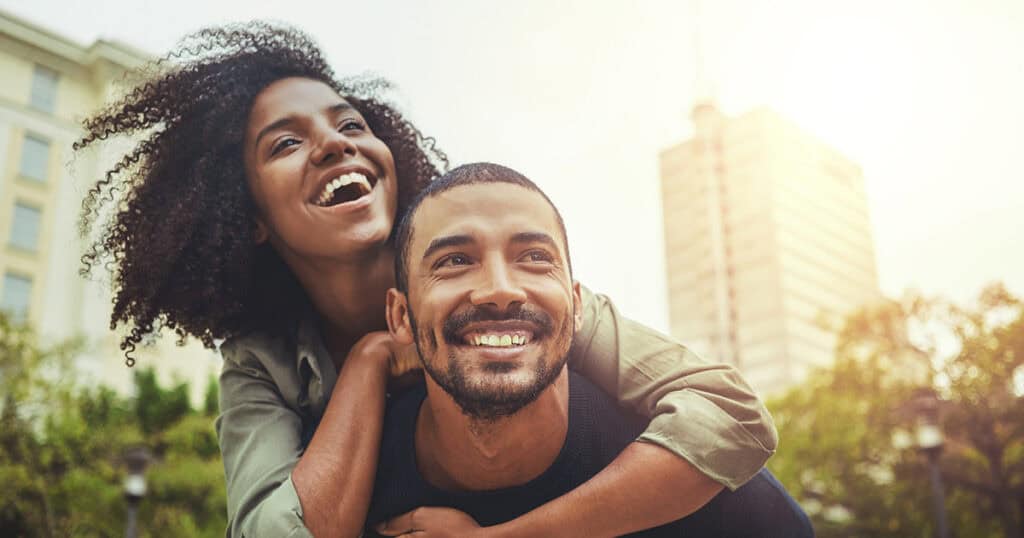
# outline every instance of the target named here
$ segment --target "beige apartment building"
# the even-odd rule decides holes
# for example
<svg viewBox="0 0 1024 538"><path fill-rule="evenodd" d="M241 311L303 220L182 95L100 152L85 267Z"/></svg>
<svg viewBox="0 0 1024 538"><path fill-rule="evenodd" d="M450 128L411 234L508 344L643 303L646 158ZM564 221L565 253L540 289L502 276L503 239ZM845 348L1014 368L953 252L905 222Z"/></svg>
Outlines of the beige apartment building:
<svg viewBox="0 0 1024 538"><path fill-rule="evenodd" d="M85 46L0 10L0 162L0 308L17 319L29 321L46 342L81 336L87 345L75 362L83 382L101 382L129 392L133 373L125 367L117 336L109 331L110 293L104 284L79 277L80 257L85 247L77 228L82 196L90 183L100 176L105 155L95 152L72 159L71 145L81 133L79 122L113 95L116 82L121 80L125 72L147 60L146 54L123 44L101 39ZM153 350L140 350L140 365L154 364L165 381L176 379L191 381L194 399L204 390L208 379L220 366L214 355L198 346L177 347L166 337Z"/></svg>
<svg viewBox="0 0 1024 538"><path fill-rule="evenodd" d="M735 364L762 396L774 395L802 381L813 367L829 365L834 355L835 333L824 326L837 323L849 312L880 297L862 170L856 164L768 109L758 109L737 117L725 117L714 105L703 103L693 109L694 137L660 153L671 333L703 355Z"/></svg>

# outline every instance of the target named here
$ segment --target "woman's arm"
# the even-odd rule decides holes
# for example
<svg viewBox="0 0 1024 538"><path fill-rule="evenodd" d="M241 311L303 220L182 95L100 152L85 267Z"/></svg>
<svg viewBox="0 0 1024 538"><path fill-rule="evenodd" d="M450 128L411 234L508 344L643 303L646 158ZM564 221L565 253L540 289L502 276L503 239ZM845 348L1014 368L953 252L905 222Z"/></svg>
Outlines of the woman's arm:
<svg viewBox="0 0 1024 538"><path fill-rule="evenodd" d="M619 400L622 405L652 420L638 443L632 443L608 467L575 490L511 522L489 529L488 535L511 536L575 535L580 537L615 536L664 524L693 513L717 494L724 485L734 490L755 475L776 448L777 436L772 419L762 403L733 367L706 361L673 340L620 315L607 298L583 288L584 325L575 337L569 364Z"/></svg>
<svg viewBox="0 0 1024 538"><path fill-rule="evenodd" d="M773 421L763 403L733 367L701 358L678 342L621 315L607 297L594 294L583 286L584 325L576 335L570 355L570 366L610 394L615 395L620 404L651 420L639 440L658 445L685 459L703 473L731 489L736 489L756 474L775 450L778 439Z"/></svg>
<svg viewBox="0 0 1024 538"><path fill-rule="evenodd" d="M225 365L221 377L221 415L217 422L227 481L229 517L228 536L359 536L364 523L375 473L382 425L391 340L387 333L374 333L361 339L348 355L334 389L321 421L308 445L303 447L301 417L284 402L275 381L252 354L237 350L225 352Z"/></svg>
<svg viewBox="0 0 1024 538"><path fill-rule="evenodd" d="M480 529L480 535L488 538L557 536L564 537L595 538L619 536L658 526L683 518L699 509L723 489L722 485L709 478L676 454L656 445L636 442L631 444L606 468L576 489L516 519L501 525Z"/></svg>
<svg viewBox="0 0 1024 538"><path fill-rule="evenodd" d="M387 332L369 333L360 339L350 352L342 367L333 393L325 412L304 454L295 467L291 476L302 505L307 527L318 537L355 537L361 534L368 509L376 470L382 430L391 339Z"/></svg>
<svg viewBox="0 0 1024 538"><path fill-rule="evenodd" d="M559 537L598 538L620 536L671 522L697 510L716 495L723 487L674 454L655 445L633 442L603 471L576 489L512 521L491 527L481 527L469 515L451 508L421 507L381 523L375 530L383 536L421 536L425 538L498 538Z"/></svg>

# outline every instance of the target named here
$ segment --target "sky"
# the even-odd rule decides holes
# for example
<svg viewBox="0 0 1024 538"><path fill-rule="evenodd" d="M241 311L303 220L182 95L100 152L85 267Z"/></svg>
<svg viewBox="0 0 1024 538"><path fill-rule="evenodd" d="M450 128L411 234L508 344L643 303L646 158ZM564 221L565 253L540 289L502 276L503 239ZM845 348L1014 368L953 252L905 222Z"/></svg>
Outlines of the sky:
<svg viewBox="0 0 1024 538"><path fill-rule="evenodd" d="M907 288L968 302L987 282L1004 281L1018 295L1024 294L1024 41L1024 2L1014 1L714 1L681 0L620 2L521 0L512 3L468 0L323 2L93 0L88 2L0 0L0 8L87 45L99 37L125 42L155 54L164 53L183 34L207 25L260 17L290 22L316 37L339 73L377 73L398 83L400 104L425 133L435 137L455 164L484 160L512 166L540 183L565 215L577 278L596 291L608 293L624 313L663 331L668 327L657 153L690 135L689 113L697 94L712 93L725 114L736 115L762 105L770 107L860 164L864 171L882 292L897 297Z"/></svg>

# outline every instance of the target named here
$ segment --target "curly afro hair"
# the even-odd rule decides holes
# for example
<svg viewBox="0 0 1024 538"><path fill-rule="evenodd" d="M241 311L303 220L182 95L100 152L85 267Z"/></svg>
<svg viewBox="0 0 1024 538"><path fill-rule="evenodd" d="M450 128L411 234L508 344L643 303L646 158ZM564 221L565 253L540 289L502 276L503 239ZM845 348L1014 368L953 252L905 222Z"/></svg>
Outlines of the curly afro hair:
<svg viewBox="0 0 1024 538"><path fill-rule="evenodd" d="M111 272L114 296L111 329L123 324L131 328L120 344L129 366L134 364L133 352L139 343L166 326L182 340L191 334L212 349L216 340L251 331L281 331L291 325L309 304L308 296L271 246L255 244L257 212L247 185L243 164L243 139L251 106L258 93L274 81L289 77L304 77L327 83L361 112L372 130L393 152L398 180L398 217L420 190L447 168L447 156L385 100L391 84L381 78L336 78L315 41L299 30L278 24L256 22L203 29L183 38L172 52L142 70L143 81L84 123L85 135L74 144L75 152L114 137L127 136L135 145L90 189L82 203L81 233L93 239L82 258L84 276L101 266Z"/></svg>

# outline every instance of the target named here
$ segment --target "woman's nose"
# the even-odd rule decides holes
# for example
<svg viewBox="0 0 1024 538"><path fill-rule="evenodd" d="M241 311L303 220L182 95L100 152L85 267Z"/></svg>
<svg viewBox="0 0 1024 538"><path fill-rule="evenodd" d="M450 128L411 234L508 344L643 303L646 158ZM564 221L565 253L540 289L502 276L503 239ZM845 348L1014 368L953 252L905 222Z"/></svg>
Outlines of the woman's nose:
<svg viewBox="0 0 1024 538"><path fill-rule="evenodd" d="M333 129L330 129L320 135L318 142L314 150L310 156L312 162L317 165L328 164L342 159L346 155L355 155L357 152L356 146L350 138L343 133Z"/></svg>

